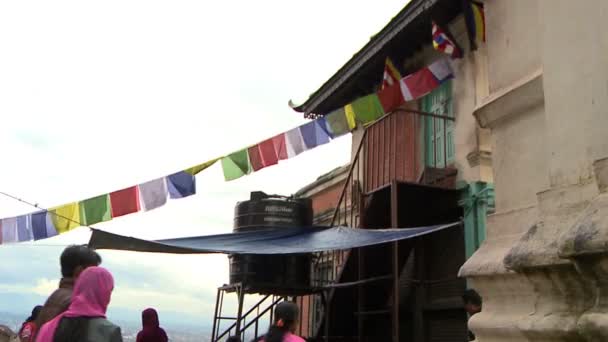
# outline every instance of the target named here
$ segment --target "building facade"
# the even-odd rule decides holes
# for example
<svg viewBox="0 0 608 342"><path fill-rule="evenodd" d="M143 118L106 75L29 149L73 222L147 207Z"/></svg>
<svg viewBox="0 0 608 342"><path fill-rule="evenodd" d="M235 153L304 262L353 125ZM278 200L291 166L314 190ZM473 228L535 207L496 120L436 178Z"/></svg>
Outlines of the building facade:
<svg viewBox="0 0 608 342"><path fill-rule="evenodd" d="M475 107L474 114L480 125L490 129L496 198L495 213L488 217L487 238L483 245L463 267L461 273L484 297L483 311L472 318L470 324L481 341L604 341L608 339L608 323L605 296L606 292L607 210L608 105L608 36L600 26L608 11L608 2L599 0L579 1L514 0L506 1L486 0L487 42L485 49L487 64L487 94Z"/></svg>
<svg viewBox="0 0 608 342"><path fill-rule="evenodd" d="M405 76L448 56L432 48L431 21L445 26L465 51L464 58L449 60L454 76L424 96L404 104L372 123L360 126L353 133L350 169L340 174L341 191L327 191L328 175L298 193L329 205L314 213L325 218L322 223L372 229L396 227L408 228L462 221L460 226L417 239L379 247L320 254L317 258L317 273L312 279L321 279L320 284L346 284L325 293L326 299L318 295L299 300L305 314L302 334L334 341L463 341L467 339L467 317L460 297L467 286L466 280L458 277L459 269L484 241L486 236L486 217L494 209L494 195L492 163L493 146L489 129L480 126L473 114L479 103L488 96L486 47L482 44L476 53L468 51L468 35L460 2L413 0L397 16L303 104L294 109L307 115L324 116L362 96L379 90L386 57L390 58Z"/></svg>

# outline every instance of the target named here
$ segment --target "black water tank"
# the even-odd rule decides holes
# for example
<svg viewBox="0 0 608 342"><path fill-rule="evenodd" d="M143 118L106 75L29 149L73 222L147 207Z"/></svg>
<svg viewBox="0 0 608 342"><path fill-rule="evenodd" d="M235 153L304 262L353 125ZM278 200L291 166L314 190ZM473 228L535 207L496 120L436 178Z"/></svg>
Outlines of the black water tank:
<svg viewBox="0 0 608 342"><path fill-rule="evenodd" d="M310 286L310 266L311 262L310 255L230 255L230 284L242 283L246 291L252 293L285 294L295 294L301 290ZM273 228L300 226L312 226L312 205L310 199L296 199L280 196L271 196L261 192L252 192L250 200L237 203L235 208L234 227L234 232L252 231Z"/></svg>

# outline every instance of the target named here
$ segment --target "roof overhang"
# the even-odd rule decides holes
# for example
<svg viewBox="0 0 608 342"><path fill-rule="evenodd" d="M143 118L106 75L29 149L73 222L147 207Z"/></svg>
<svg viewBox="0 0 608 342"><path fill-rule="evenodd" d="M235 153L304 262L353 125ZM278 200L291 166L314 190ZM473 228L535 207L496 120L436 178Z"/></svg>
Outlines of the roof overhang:
<svg viewBox="0 0 608 342"><path fill-rule="evenodd" d="M324 115L350 102L358 97L366 95L374 91L374 87L379 85L382 78L385 58L402 59L411 56L425 46L431 44L431 18L441 24L451 21L461 10L461 1L447 0L411 0L403 10L395 17L341 68L301 105L289 104L295 111L303 113L307 116L313 114Z"/></svg>

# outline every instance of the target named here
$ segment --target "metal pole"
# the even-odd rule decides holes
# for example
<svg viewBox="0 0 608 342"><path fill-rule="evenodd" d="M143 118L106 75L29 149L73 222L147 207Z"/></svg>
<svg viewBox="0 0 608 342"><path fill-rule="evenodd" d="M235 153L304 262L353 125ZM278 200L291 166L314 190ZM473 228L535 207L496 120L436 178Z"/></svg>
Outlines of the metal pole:
<svg viewBox="0 0 608 342"><path fill-rule="evenodd" d="M242 285L242 284L237 287L238 304L237 319L235 328L235 335L238 336L240 335L241 320L242 316L243 305L244 295L244 291Z"/></svg>
<svg viewBox="0 0 608 342"><path fill-rule="evenodd" d="M393 291L392 318L392 342L399 342L399 256L398 241L393 242L392 255ZM398 227L398 212L399 208L398 203L398 185L395 179L391 184L391 227Z"/></svg>
<svg viewBox="0 0 608 342"><path fill-rule="evenodd" d="M218 288L217 292L215 309L214 312L214 318L212 330L212 341L214 342L216 337L216 330L218 317L218 313L220 294L221 290Z"/></svg>

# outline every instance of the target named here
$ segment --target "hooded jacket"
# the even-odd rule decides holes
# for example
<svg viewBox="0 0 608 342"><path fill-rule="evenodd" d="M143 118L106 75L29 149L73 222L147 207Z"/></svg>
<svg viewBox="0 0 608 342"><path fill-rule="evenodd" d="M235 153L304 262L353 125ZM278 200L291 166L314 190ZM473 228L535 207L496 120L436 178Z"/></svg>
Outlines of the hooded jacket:
<svg viewBox="0 0 608 342"><path fill-rule="evenodd" d="M149 308L142 312L142 330L138 333L137 337L136 342L167 342L168 338L165 331L160 326L159 321L158 314L155 309Z"/></svg>

